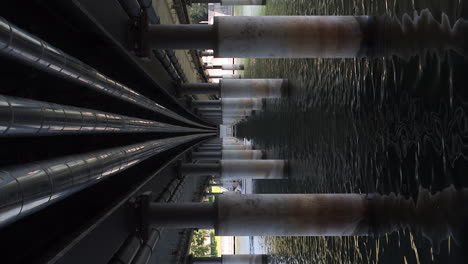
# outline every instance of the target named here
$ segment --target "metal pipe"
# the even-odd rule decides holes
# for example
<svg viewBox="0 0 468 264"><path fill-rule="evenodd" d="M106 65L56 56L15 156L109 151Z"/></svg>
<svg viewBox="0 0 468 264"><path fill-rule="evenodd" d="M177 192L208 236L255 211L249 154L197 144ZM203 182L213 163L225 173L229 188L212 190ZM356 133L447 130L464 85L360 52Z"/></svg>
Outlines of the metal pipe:
<svg viewBox="0 0 468 264"><path fill-rule="evenodd" d="M109 264L129 264L133 260L141 246L141 242L143 242L137 236L133 235L129 236L122 246L120 248L115 254L112 258Z"/></svg>
<svg viewBox="0 0 468 264"><path fill-rule="evenodd" d="M157 229L152 228L149 232L148 239L144 241L144 242L137 252L135 252L136 254L135 258L133 259L131 263L134 264L144 264L148 263L159 240L161 236L161 232Z"/></svg>
<svg viewBox="0 0 468 264"><path fill-rule="evenodd" d="M193 128L189 128L162 123L155 121L136 118L77 107L60 105L51 103L0 95L0 137L9 136L40 136L70 134L122 133L166 132L210 132L207 130Z"/></svg>
<svg viewBox="0 0 468 264"><path fill-rule="evenodd" d="M211 36L215 38L215 45L196 46L200 49L214 49L214 57L231 58L339 58L378 57L395 55L407 58L413 55L423 54L429 51L442 53L447 50L453 50L462 55L467 55L465 39L468 29L466 20L462 19L457 20L452 26L447 16L443 16L441 22L437 21L428 10L424 10L411 17L406 14L400 19L391 17L387 15L378 16L218 16L214 18L213 26L216 32ZM158 42L149 45L164 46L159 43L171 44L169 39L158 40L153 39ZM153 29L154 34L159 30Z"/></svg>
<svg viewBox="0 0 468 264"><path fill-rule="evenodd" d="M137 17L140 12L140 6L137 0L118 0L123 9L127 14L130 17Z"/></svg>
<svg viewBox="0 0 468 264"><path fill-rule="evenodd" d="M184 83L180 85L179 90L181 94L188 95L203 94L207 94L220 95L220 87L219 83Z"/></svg>
<svg viewBox="0 0 468 264"><path fill-rule="evenodd" d="M93 90L130 103L184 123L200 127L206 127L181 116L124 85L104 75L88 65L56 48L35 36L24 31L0 17L0 54L10 57L18 61L32 66L37 69L51 73L59 77L85 86Z"/></svg>
<svg viewBox="0 0 468 264"><path fill-rule="evenodd" d="M147 264L154 252L154 249L159 241L161 235L162 229L154 228L149 227L147 238L143 243L143 245L137 252L135 257L132 262L132 264ZM180 179L182 180L174 179L169 186L164 192L157 200L159 202L173 202L177 199L175 195L178 191L184 184L185 178Z"/></svg>
<svg viewBox="0 0 468 264"><path fill-rule="evenodd" d="M118 173L164 151L194 140L213 135L214 134L199 134L194 135L156 140L120 147L108 149L60 158L0 169L0 209L0 227L4 226L23 217L50 205L100 181Z"/></svg>

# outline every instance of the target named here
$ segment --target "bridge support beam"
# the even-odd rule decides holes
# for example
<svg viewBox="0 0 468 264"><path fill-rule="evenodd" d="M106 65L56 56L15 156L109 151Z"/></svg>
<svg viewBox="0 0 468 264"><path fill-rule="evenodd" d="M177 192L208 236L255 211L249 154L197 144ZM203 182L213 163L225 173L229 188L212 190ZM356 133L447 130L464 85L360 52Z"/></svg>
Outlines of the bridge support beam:
<svg viewBox="0 0 468 264"><path fill-rule="evenodd" d="M452 27L445 17L442 24L436 20L428 10L424 10L412 18L405 14L401 20L386 15L380 16L223 16L215 17L213 25L145 25L141 31L140 41L150 48L157 49L213 49L215 57L233 58L340 58L377 57L393 55L404 57L420 54L428 50L440 52L447 50L453 50L465 56L467 52L465 37L468 32L467 22L461 18Z"/></svg>

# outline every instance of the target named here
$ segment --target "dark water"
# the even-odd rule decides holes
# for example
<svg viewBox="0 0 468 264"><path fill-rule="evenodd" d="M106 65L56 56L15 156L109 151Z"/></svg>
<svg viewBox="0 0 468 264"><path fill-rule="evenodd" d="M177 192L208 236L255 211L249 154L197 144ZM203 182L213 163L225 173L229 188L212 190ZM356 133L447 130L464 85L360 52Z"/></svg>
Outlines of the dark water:
<svg viewBox="0 0 468 264"><path fill-rule="evenodd" d="M290 181L256 181L257 193L397 193L416 200L422 187L434 193L450 186L460 189L468 186L468 60L452 52L445 54L428 54L424 57L364 59L252 59L247 61L246 78L288 78L291 86L290 98L269 101L266 110L238 126L238 135L253 139L257 146L268 150L269 158L284 158L290 160L292 167ZM318 237L268 238L270 250L280 258L287 258L286 263L468 263L463 246L455 244L452 238L442 242L439 249L422 236L419 231L402 230L382 237L362 237L322 238ZM324 0L276 0L267 2L266 15L368 15L387 14L400 17L404 14L428 8L436 19L440 19L443 11L453 23L457 18L468 18L468 1L423 0L419 1L381 0L328 1Z"/></svg>

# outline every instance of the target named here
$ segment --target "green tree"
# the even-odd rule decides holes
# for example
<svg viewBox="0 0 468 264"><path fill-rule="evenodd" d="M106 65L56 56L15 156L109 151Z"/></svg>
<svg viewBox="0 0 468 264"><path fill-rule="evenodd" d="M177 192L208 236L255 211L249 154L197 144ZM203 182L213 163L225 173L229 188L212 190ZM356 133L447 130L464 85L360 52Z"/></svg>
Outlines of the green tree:
<svg viewBox="0 0 468 264"><path fill-rule="evenodd" d="M211 256L217 256L218 254L216 240L214 231L210 231L210 240L211 238L210 250L211 252L210 251Z"/></svg>
<svg viewBox="0 0 468 264"><path fill-rule="evenodd" d="M208 5L206 4L197 4L195 3L188 9L191 20L193 24L198 24L199 22L208 20Z"/></svg>
<svg viewBox="0 0 468 264"><path fill-rule="evenodd" d="M206 230L197 230L195 231L194 231L190 249L191 254L196 257L200 257L207 256L210 251L210 245L205 245L204 243L207 235Z"/></svg>

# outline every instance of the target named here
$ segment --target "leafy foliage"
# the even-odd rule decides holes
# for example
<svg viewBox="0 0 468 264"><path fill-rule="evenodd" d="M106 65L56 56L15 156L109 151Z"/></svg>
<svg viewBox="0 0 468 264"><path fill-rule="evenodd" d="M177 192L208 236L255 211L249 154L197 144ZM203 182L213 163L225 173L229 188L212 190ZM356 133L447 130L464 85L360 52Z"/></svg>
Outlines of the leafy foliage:
<svg viewBox="0 0 468 264"><path fill-rule="evenodd" d="M193 3L191 7L188 11L192 22L194 24L198 24L199 22L208 20L208 5L206 4L199 4Z"/></svg>
<svg viewBox="0 0 468 264"><path fill-rule="evenodd" d="M207 235L206 230L195 230L193 236L191 243L190 251L193 256L196 257L202 257L207 256L210 251L210 245L204 245L206 236Z"/></svg>

